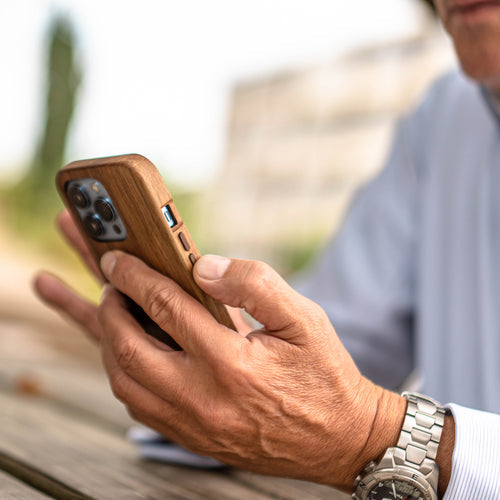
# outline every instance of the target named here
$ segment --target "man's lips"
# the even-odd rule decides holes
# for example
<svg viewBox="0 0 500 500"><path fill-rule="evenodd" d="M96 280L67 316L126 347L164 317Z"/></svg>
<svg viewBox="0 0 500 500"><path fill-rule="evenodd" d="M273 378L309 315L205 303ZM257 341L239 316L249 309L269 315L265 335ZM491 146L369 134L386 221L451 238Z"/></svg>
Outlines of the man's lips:
<svg viewBox="0 0 500 500"><path fill-rule="evenodd" d="M447 3L450 13L465 13L472 12L486 8L496 7L500 7L500 1L496 0L452 0Z"/></svg>

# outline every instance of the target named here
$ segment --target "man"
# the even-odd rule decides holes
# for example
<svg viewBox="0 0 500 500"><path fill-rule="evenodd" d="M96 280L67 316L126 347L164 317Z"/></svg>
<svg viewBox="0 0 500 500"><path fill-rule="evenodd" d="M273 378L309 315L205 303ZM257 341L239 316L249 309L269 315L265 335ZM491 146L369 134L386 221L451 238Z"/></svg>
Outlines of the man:
<svg viewBox="0 0 500 500"><path fill-rule="evenodd" d="M218 325L202 307L171 282L132 256L114 252L104 255L100 266L107 281L99 308L85 302L48 274L37 277L37 291L48 303L71 316L101 342L104 361L114 392L135 418L194 451L219 458L223 462L258 472L308 479L351 491L358 473L357 494L369 498L433 498L433 489L446 498L500 498L500 415L454 406L446 412L436 403L416 395L405 398L376 385L360 373L322 309L293 290L268 267L260 263L205 255L194 267L194 277L202 289L228 305L245 308L264 327L244 336ZM454 43L464 71L482 87L457 74L439 81L420 108L399 127L386 170L359 194L340 234L301 288L326 308L333 323L367 375L389 387L399 385L415 364L423 371L424 391L433 396L500 413L500 381L497 358L500 351L500 279L498 226L500 213L495 188L500 162L500 121L494 111L500 96L500 0L436 0L438 12ZM129 315L118 290L131 297L185 349L175 353L147 336ZM67 213L60 218L62 231L90 264L85 247Z"/></svg>

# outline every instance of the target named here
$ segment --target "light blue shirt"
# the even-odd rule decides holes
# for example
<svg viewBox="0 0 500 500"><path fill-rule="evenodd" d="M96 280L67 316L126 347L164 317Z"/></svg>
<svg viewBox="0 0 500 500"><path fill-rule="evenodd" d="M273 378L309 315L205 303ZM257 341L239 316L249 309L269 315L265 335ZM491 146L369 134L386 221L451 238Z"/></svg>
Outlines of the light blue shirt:
<svg viewBox="0 0 500 500"><path fill-rule="evenodd" d="M386 166L380 174L357 194L340 232L297 286L298 290L324 307L343 342L364 374L374 381L389 388L399 387L414 369L422 375L422 392L443 402L449 401L488 412L500 414L500 120L491 102L479 86L457 72L442 78L433 86L418 109L400 122ZM500 498L500 416L476 412L453 405L457 433L450 498ZM489 467L486 480L476 477L484 473L484 463ZM478 439L476 423L485 431Z"/></svg>

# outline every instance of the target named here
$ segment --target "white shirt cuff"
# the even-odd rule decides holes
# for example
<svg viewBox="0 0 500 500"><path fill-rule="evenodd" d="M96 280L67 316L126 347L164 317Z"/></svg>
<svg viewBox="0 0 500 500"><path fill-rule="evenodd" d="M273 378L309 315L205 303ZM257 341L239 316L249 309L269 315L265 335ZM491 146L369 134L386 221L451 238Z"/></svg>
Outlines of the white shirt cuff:
<svg viewBox="0 0 500 500"><path fill-rule="evenodd" d="M450 481L443 500L469 500L473 499L490 500L500 500L500 415L470 409L454 404L449 404L455 420L455 443L452 461L452 471Z"/></svg>

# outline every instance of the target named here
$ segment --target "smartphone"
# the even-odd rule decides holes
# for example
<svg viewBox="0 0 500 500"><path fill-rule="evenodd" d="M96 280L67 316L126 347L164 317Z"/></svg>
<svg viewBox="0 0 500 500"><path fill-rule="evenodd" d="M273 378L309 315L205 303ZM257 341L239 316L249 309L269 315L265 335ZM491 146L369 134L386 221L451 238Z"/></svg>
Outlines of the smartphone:
<svg viewBox="0 0 500 500"><path fill-rule="evenodd" d="M56 182L58 191L84 238L95 260L99 263L101 256L109 250L121 250L139 257L151 267L172 279L193 297L203 304L218 322L232 329L236 329L224 305L205 293L195 282L192 274L193 266L200 255L187 229L159 172L151 162L139 154L124 155L71 162L57 173ZM181 347L138 306L129 299L130 311L148 333L179 351Z"/></svg>

